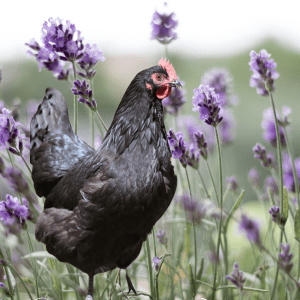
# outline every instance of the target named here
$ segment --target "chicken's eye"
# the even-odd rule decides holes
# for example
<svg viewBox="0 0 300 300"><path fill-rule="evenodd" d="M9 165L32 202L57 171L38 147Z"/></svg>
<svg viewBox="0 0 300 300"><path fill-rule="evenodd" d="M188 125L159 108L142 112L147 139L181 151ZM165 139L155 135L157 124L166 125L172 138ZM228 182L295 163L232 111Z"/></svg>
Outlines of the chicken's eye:
<svg viewBox="0 0 300 300"><path fill-rule="evenodd" d="M162 81L162 79L163 79L161 74L157 74L156 78L158 79L156 80Z"/></svg>

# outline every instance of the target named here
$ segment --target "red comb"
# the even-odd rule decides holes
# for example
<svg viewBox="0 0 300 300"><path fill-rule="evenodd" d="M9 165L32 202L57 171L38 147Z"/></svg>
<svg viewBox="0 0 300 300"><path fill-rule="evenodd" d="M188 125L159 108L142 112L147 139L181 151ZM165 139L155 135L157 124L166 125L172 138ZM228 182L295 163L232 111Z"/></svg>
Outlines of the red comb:
<svg viewBox="0 0 300 300"><path fill-rule="evenodd" d="M173 79L177 80L177 76L174 68L170 62L165 59L165 61L162 57L158 63L158 65L162 67L166 70L168 74L170 79L172 80Z"/></svg>

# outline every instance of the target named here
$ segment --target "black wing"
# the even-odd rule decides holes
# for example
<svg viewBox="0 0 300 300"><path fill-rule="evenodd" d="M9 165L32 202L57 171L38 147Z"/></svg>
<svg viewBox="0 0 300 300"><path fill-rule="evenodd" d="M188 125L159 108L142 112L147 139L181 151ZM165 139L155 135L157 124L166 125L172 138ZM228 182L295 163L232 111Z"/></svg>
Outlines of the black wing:
<svg viewBox="0 0 300 300"><path fill-rule="evenodd" d="M58 182L77 164L94 154L94 149L89 146L75 135L71 126L68 115L68 109L64 98L61 93L53 88L47 88L45 96L42 103L38 107L37 113L33 116L30 127L30 161L33 166L32 175L36 192L40 196L47 196Z"/></svg>

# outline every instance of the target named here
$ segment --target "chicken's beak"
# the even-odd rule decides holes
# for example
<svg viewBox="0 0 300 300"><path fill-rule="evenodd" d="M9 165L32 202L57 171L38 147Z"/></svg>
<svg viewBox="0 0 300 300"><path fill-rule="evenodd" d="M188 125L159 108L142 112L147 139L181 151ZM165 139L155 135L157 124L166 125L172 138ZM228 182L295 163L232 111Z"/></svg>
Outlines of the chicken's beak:
<svg viewBox="0 0 300 300"><path fill-rule="evenodd" d="M176 87L180 89L182 88L182 86L180 82L174 79L169 82L168 83L170 87Z"/></svg>

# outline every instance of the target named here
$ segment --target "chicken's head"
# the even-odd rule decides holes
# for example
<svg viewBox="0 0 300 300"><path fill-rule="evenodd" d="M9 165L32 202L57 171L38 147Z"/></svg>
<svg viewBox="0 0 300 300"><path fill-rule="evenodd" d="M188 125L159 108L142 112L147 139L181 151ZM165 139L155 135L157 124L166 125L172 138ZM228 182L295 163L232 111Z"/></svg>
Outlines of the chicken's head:
<svg viewBox="0 0 300 300"><path fill-rule="evenodd" d="M146 78L146 88L158 98L162 100L170 95L172 87L176 87L181 88L181 85L179 81L177 81L177 76L173 66L170 62L161 58L158 65L149 69L148 78Z"/></svg>

